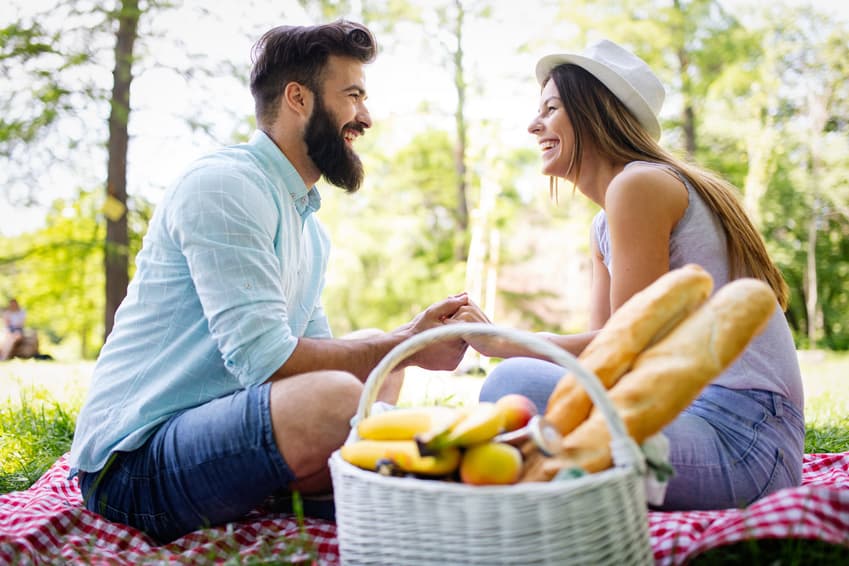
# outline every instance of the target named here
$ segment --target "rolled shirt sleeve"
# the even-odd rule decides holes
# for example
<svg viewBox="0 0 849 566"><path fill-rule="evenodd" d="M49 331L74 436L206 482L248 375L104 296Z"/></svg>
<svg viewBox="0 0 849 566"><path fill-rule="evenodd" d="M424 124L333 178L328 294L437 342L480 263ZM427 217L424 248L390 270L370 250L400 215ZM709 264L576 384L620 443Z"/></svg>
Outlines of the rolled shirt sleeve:
<svg viewBox="0 0 849 566"><path fill-rule="evenodd" d="M244 176L228 175L214 169L203 169L186 177L169 209L168 232L183 253L212 337L215 341L228 369L245 386L263 381L287 360L296 347L298 339L290 327L288 304L293 289L287 289L287 274L302 271L300 253L280 254L278 248L299 252L304 246L278 240L281 211L279 205L266 193ZM301 218L291 218L299 223Z"/></svg>
<svg viewBox="0 0 849 566"><path fill-rule="evenodd" d="M320 301L330 249L329 240L314 213L321 205L317 188L307 188L294 168L266 134L257 131L249 143L222 149L195 162L164 195L153 216L136 261L136 271L115 317L115 324L97 359L87 397L79 415L71 452L71 468L92 471L102 468L111 452L139 447L157 425L178 412L266 380L289 359L301 336L330 337L330 329Z"/></svg>

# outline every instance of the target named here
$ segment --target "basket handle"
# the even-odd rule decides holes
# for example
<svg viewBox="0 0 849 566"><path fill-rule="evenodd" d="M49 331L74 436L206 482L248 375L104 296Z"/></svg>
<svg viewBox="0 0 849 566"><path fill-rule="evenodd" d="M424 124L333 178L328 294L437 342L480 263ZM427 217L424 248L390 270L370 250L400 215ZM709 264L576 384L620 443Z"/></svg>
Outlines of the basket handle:
<svg viewBox="0 0 849 566"><path fill-rule="evenodd" d="M485 323L458 323L434 328L421 332L395 346L370 373L364 385L357 412L352 422L352 426L368 416L372 406L375 402L380 388L388 374L404 359L443 339L463 338L469 336L488 336L506 339L550 360L572 372L587 392L595 406L601 411L607 422L611 435L611 448L614 465L618 467L636 467L641 473L645 471L645 460L642 452L633 439L628 435L623 422L610 401L605 388L594 374L582 366L572 354L531 332Z"/></svg>

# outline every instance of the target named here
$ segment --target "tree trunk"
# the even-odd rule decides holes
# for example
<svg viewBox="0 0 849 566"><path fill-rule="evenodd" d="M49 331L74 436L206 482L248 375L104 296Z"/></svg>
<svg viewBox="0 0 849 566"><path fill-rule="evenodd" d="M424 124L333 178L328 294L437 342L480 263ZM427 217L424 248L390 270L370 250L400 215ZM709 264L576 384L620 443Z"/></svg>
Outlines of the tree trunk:
<svg viewBox="0 0 849 566"><path fill-rule="evenodd" d="M678 50L679 72L681 83L683 106L682 126L685 137L685 147L688 158L692 160L695 156L697 146L696 139L695 111L693 105L692 82L689 76L689 58L685 48L683 47Z"/></svg>
<svg viewBox="0 0 849 566"><path fill-rule="evenodd" d="M816 248L819 201L815 198L814 205L808 228L807 256L806 267L806 285L807 289L806 298L807 334L810 348L815 347L817 336L817 318L818 294Z"/></svg>
<svg viewBox="0 0 849 566"><path fill-rule="evenodd" d="M457 105L455 113L455 119L457 136L455 152L455 166L457 177L457 200L456 215L458 227L458 240L455 247L455 260L464 262L468 256L468 230L469 220L467 196L466 172L466 154L467 136L465 118L465 105L466 85L464 77L462 38L464 19L464 11L462 0L455 0L456 14L455 25L456 49L454 53L454 81L457 94Z"/></svg>
<svg viewBox="0 0 849 566"><path fill-rule="evenodd" d="M126 210L127 200L127 179L128 123L130 111L130 90L132 79L133 51L136 38L139 15L138 0L122 0L119 14L115 48L115 59L109 128L106 198L105 212L107 220L105 251L105 280L106 292L104 340L112 330L116 310L125 296L129 280L128 231Z"/></svg>
<svg viewBox="0 0 849 566"><path fill-rule="evenodd" d="M774 131L770 124L761 125L761 130L753 133L747 137L748 163L748 169L745 177L743 194L744 204L748 213L756 227L760 229L762 225L761 202L766 192L768 183L772 173L771 161L775 138Z"/></svg>
<svg viewBox="0 0 849 566"><path fill-rule="evenodd" d="M807 297L806 303L807 327L808 338L810 347L815 347L822 325L818 295L818 285L816 247L819 224L822 218L821 211L823 205L819 196L820 188L820 177L822 149L821 145L822 135L828 120L827 102L830 96L830 92L816 92L816 88L812 87L807 94L810 125L808 155L808 177L812 206L811 216L808 229L807 260L806 265Z"/></svg>

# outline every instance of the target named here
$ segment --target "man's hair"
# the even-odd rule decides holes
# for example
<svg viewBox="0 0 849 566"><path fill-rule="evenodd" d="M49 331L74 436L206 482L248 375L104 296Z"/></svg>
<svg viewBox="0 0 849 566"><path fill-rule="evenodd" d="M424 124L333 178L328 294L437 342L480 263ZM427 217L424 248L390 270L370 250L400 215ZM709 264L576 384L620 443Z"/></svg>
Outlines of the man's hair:
<svg viewBox="0 0 849 566"><path fill-rule="evenodd" d="M644 161L669 165L689 180L708 206L717 216L725 232L729 258L729 271L732 278L751 276L762 280L771 286L782 308L786 310L789 297L789 289L780 271L768 254L763 238L748 216L739 198L737 189L713 172L677 158L660 146L618 98L593 75L577 65L564 64L552 69L549 79L555 84L574 131L574 147L569 168L579 185L581 159L585 144L592 143L602 155L621 162Z"/></svg>
<svg viewBox="0 0 849 566"><path fill-rule="evenodd" d="M331 23L313 26L278 26L265 33L253 47L250 89L255 101L255 112L258 125L270 125L276 118L279 100L286 85L291 82L302 84L315 93L320 94L322 75L330 55L351 57L365 63L373 62L377 53L377 44L371 32L364 25L344 20L338 20Z"/></svg>

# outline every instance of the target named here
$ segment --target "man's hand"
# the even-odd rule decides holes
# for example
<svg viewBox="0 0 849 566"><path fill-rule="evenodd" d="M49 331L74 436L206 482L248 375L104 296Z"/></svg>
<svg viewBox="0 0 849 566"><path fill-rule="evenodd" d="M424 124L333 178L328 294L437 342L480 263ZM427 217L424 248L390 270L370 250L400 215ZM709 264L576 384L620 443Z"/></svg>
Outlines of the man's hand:
<svg viewBox="0 0 849 566"><path fill-rule="evenodd" d="M508 346L503 339L498 337L476 335L478 336L470 336L466 338L467 343L475 350L484 356L493 357L508 357L507 350ZM453 316L446 320L446 324L467 323L480 323L491 324L490 320L477 304L469 299L468 304L461 306Z"/></svg>
<svg viewBox="0 0 849 566"><path fill-rule="evenodd" d="M407 359L407 365L415 365L430 370L454 370L462 359L468 344L461 339L447 341L443 340L418 352ZM394 331L409 337L429 329L441 326L462 308L470 303L465 292L433 304L407 324Z"/></svg>

